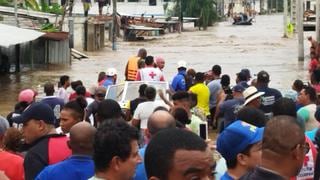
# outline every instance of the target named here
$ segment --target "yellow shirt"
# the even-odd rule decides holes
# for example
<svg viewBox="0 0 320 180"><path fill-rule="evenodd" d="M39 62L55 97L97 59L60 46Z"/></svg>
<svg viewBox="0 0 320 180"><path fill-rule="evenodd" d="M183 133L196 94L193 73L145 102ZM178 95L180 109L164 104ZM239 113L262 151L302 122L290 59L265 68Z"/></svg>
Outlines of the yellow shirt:
<svg viewBox="0 0 320 180"><path fill-rule="evenodd" d="M197 107L203 110L206 116L210 114L209 107L210 90L209 89L204 83L198 83L194 85L188 90L197 95Z"/></svg>

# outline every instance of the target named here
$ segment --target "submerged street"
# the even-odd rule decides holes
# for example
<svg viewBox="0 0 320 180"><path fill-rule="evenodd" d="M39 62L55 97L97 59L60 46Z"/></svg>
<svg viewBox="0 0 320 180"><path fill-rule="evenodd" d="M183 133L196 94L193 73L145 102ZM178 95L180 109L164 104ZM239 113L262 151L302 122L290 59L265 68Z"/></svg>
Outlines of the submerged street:
<svg viewBox="0 0 320 180"><path fill-rule="evenodd" d="M50 67L46 69L2 76L0 76L0 91L2 94L0 97L0 114L6 116L14 107L17 100L17 96L20 90L26 88L33 88L43 94L43 84L48 81L57 83L59 76L66 74L71 76L71 80L82 80L87 88L96 83L98 73L112 67L116 68L118 72L118 82L124 81L124 70L128 57L137 53L138 49L143 47L147 50L148 55L164 57L166 64L164 71L166 80L171 81L176 71L176 61L183 60L187 62L189 68L193 68L197 71L208 71L215 64L221 65L222 69L222 74L229 74L231 78L231 85L235 85L235 77L242 67L250 69L252 75L257 73L261 70L265 70L270 73L271 82L270 86L277 88L282 91L290 88L292 83L296 79L300 79L307 82L308 76L307 67L306 65L309 60L309 44L305 37L305 53L306 57L304 62L298 62L298 46L296 37L286 39L282 38L283 32L282 24L283 15L272 15L270 16L256 16L256 22L251 26L234 26L228 21L219 23L205 31L200 31L197 29L189 28L181 34L167 34L158 39L148 41L132 42L123 42L121 39L117 44L118 51L112 51L110 44L101 51L92 53L87 53L91 58L80 61L74 60L71 67L64 68L58 67ZM314 32L309 34L314 36Z"/></svg>

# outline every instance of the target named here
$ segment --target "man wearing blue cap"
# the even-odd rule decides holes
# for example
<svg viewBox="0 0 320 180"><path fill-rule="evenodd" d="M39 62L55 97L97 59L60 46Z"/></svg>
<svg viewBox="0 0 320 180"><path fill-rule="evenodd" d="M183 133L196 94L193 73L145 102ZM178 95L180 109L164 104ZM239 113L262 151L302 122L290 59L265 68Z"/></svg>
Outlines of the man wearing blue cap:
<svg viewBox="0 0 320 180"><path fill-rule="evenodd" d="M224 128L225 128L230 124L236 120L236 115L242 106L243 103L244 105L245 100L242 93L244 91L244 87L241 86L241 85L237 85L233 87L232 90L233 99L227 100L221 103L219 107L219 112L223 114L224 116Z"/></svg>
<svg viewBox="0 0 320 180"><path fill-rule="evenodd" d="M22 123L23 125L22 130L25 142L31 146L27 153L25 157L24 163L25 177L26 180L33 180L41 170L47 166L61 161L67 158L71 153L71 152L67 145L67 137L64 135L60 135L56 133L54 123L55 125L55 118L54 113L50 106L44 103L34 103L25 109L26 110L19 116L13 119L13 121L19 124Z"/></svg>
<svg viewBox="0 0 320 180"><path fill-rule="evenodd" d="M225 173L221 178L221 180L229 180L238 179L259 164L261 160L261 142L263 135L263 128L257 128L257 127L242 121L238 120L228 126L219 136L217 140L217 149L218 151L226 161L227 169Z"/></svg>

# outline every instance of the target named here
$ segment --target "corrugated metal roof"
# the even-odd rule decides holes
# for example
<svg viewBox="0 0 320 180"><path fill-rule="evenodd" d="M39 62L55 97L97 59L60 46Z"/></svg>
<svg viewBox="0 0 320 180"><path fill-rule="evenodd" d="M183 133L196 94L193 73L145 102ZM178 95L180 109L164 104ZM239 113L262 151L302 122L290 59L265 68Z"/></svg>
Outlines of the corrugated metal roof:
<svg viewBox="0 0 320 180"><path fill-rule="evenodd" d="M34 40L41 36L45 34L41 32L33 30L18 28L18 27L1 24L0 25L0 46L7 47L11 46L9 45L14 45L30 41Z"/></svg>

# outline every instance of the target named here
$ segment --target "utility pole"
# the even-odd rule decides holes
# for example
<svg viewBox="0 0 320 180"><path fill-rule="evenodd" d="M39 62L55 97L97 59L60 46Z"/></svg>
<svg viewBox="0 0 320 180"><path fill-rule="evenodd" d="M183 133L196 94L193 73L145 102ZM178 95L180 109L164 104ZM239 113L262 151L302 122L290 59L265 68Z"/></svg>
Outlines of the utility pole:
<svg viewBox="0 0 320 180"><path fill-rule="evenodd" d="M112 50L115 51L117 50L116 43L116 33L117 19L117 15L116 17L117 13L117 0L112 0L113 8L113 16L112 31Z"/></svg>
<svg viewBox="0 0 320 180"><path fill-rule="evenodd" d="M319 20L320 16L320 0L317 0L316 3L316 39L319 44L320 42L320 26L319 28L320 24L320 18Z"/></svg>
<svg viewBox="0 0 320 180"><path fill-rule="evenodd" d="M304 61L304 40L303 23L303 1L301 0L297 0L297 23L298 39L298 60L300 61Z"/></svg>
<svg viewBox="0 0 320 180"><path fill-rule="evenodd" d="M291 9L290 15L290 19L292 26L293 24L294 32L296 32L297 12L297 0L291 0L291 6L290 10Z"/></svg>
<svg viewBox="0 0 320 180"><path fill-rule="evenodd" d="M183 3L182 5L183 1L184 0L180 0L179 7L180 5L180 18L179 16L180 22L180 28L179 32L182 32L183 30L183 8L182 10Z"/></svg>
<svg viewBox="0 0 320 180"><path fill-rule="evenodd" d="M284 10L283 23L284 33L283 37L286 38L288 37L287 32L287 26L288 22L287 21L288 17L287 19L288 15L288 0L283 0L284 6Z"/></svg>

